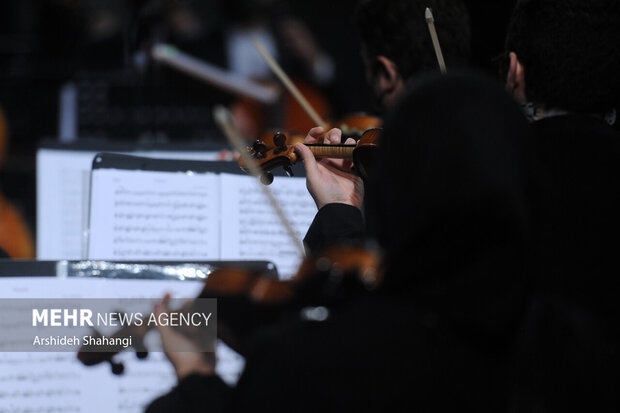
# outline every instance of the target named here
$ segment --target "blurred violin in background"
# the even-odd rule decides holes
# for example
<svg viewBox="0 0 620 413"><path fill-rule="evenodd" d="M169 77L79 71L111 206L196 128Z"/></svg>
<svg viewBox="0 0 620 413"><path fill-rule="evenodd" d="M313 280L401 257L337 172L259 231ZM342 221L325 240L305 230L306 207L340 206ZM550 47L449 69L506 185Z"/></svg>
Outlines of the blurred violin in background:
<svg viewBox="0 0 620 413"><path fill-rule="evenodd" d="M16 207L6 199L0 189L0 245L12 258L23 259L34 258L35 251L33 239L27 224L23 217ZM2 165L8 144L8 128L4 114L0 107L0 168Z"/></svg>

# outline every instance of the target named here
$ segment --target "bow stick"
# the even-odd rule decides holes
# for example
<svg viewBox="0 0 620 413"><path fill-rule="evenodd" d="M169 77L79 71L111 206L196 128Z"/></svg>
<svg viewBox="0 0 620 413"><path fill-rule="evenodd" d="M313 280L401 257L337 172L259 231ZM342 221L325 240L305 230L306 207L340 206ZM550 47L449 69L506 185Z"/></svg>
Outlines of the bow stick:
<svg viewBox="0 0 620 413"><path fill-rule="evenodd" d="M265 104L272 104L276 102L278 98L278 93L273 89L262 85L248 78L222 69L182 52L172 45L166 44L156 44L151 51L153 59L205 82L225 90L239 95L246 96Z"/></svg>
<svg viewBox="0 0 620 413"><path fill-rule="evenodd" d="M254 39L253 43L255 47L273 72L280 80L301 106L304 110L317 126L327 127L327 124L314 109L307 100L301 93L281 67L271 55L258 40Z"/></svg>
<svg viewBox="0 0 620 413"><path fill-rule="evenodd" d="M222 106L219 105L215 107L213 112L215 120L226 136L232 145L240 154L247 167L254 176L261 180L265 179L264 174L257 163L248 153L246 149L242 138L234 123L232 116L228 110ZM305 255L303 244L296 234L292 226L286 217L282 209L273 194L267 186L259 183L259 185L284 226L288 234L302 257Z"/></svg>
<svg viewBox="0 0 620 413"><path fill-rule="evenodd" d="M431 37L433 45L440 69L441 73L444 74L446 73L446 67L445 63L438 38L436 30L434 23L434 18L431 9L427 7L425 11L425 17Z"/></svg>

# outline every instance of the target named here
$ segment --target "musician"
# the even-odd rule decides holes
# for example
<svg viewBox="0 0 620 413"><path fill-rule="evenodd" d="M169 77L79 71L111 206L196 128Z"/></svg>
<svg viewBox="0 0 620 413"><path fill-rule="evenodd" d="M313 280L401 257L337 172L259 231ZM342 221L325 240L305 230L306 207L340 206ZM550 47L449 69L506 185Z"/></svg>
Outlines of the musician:
<svg viewBox="0 0 620 413"><path fill-rule="evenodd" d="M248 77L269 82L272 78L271 69L255 48L253 43L256 39L285 69L312 102L319 113L326 117L329 108L324 93L333 82L336 74L334 61L319 43L309 27L296 17L293 3L285 0L219 0L217 3L222 12L225 23L221 30L221 34L228 67L232 72ZM296 104L290 104L285 98L280 107L270 110L244 102L231 107L237 126L245 136L254 139L274 124L287 129L308 130L313 124Z"/></svg>
<svg viewBox="0 0 620 413"><path fill-rule="evenodd" d="M436 30L447 65L453 68L466 65L470 55L470 26L468 12L463 2L446 0L423 1L392 0L388 1L376 0L365 0L360 2L355 16L362 43L362 56L365 63L367 80L380 107L386 107L393 103L409 79L419 73L438 69L437 57L433 48L425 18L425 8L430 7L436 17Z"/></svg>
<svg viewBox="0 0 620 413"><path fill-rule="evenodd" d="M414 86L386 121L387 143L380 154L381 166L381 222L389 232L401 234L385 242L387 268L382 285L371 291L352 280L337 282L338 277L326 277L320 288L301 288L297 297L279 321L261 329L250 342L245 371L235 388L229 388L215 375L212 361L195 353L168 353L179 377L178 387L149 406L148 412L239 411L300 412L335 411L368 412L414 410L431 412L460 411L492 412L505 411L508 405L510 349L523 304L522 259L526 217L517 147L527 124L515 103L494 83L469 74L432 77ZM164 344L169 350L174 341L188 339L167 329L161 329ZM393 176L410 183L406 192Z"/></svg>
<svg viewBox="0 0 620 413"><path fill-rule="evenodd" d="M620 411L620 398L616 390L620 384L620 364L618 334L619 311L615 275L619 270L617 251L620 222L620 135L611 125L616 120L620 89L620 79L617 69L620 65L620 4L613 0L522 0L517 3L506 39L507 73L506 87L524 107L530 120L531 137L526 140L536 244L538 250L536 298L525 333L520 370L521 376L517 410L576 411Z"/></svg>
<svg viewBox="0 0 620 413"><path fill-rule="evenodd" d="M359 3L356 15L356 22L361 35L363 59L365 63L367 79L379 107L385 110L393 103L409 82L422 72L439 70L437 59L425 19L425 8L431 7L435 16L437 32L447 67L454 68L466 65L470 55L470 34L469 17L464 3L459 0L364 0ZM351 173L352 162L325 159L317 163L310 151L301 144L295 147L303 158L308 177L307 186L320 209L304 241L309 251L316 250L344 238L361 238L365 231L366 225L361 211L364 198L364 186L360 178ZM313 128L305 139L306 143L340 143L341 132L338 128L326 132L321 128ZM377 232L373 224L369 222L369 233ZM372 203L373 196L366 196L367 202ZM368 209L373 210L373 205L365 205Z"/></svg>

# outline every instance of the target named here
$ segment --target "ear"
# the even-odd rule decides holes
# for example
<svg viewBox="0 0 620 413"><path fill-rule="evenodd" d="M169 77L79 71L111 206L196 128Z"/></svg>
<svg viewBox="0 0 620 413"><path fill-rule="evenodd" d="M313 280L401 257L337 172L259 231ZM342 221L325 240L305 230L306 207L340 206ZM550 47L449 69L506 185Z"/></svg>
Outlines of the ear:
<svg viewBox="0 0 620 413"><path fill-rule="evenodd" d="M397 66L393 60L381 55L376 57L378 69L377 74L379 81L383 82L384 86L388 88L393 88L401 81L401 77Z"/></svg>
<svg viewBox="0 0 620 413"><path fill-rule="evenodd" d="M376 57L375 67L376 67L375 73L374 86L376 96L382 96L385 104L389 104L402 89L404 85L404 82L402 77L395 62L384 56L380 55Z"/></svg>
<svg viewBox="0 0 620 413"><path fill-rule="evenodd" d="M518 59L518 56L513 52L509 52L509 68L506 81L506 90L513 95L518 102L523 103L527 103L527 98L525 92L525 82L524 67Z"/></svg>

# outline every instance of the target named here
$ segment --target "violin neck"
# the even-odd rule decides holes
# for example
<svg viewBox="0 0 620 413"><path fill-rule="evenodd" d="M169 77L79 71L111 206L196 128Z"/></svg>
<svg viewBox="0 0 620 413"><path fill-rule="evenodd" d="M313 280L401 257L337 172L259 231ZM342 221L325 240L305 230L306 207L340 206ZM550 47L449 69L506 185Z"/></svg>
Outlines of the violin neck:
<svg viewBox="0 0 620 413"><path fill-rule="evenodd" d="M315 157L323 157L343 159L351 159L352 157L353 151L356 147L356 145L341 144L306 144L311 150Z"/></svg>

